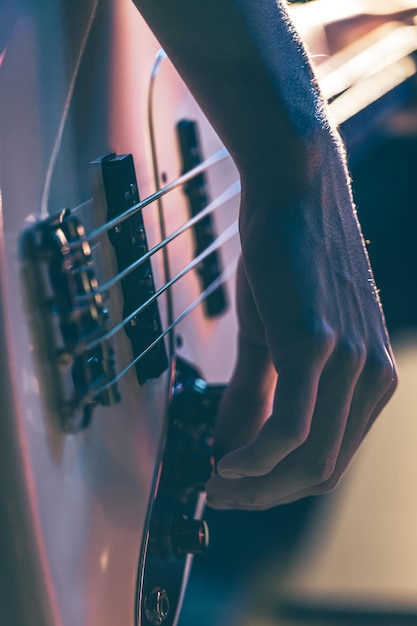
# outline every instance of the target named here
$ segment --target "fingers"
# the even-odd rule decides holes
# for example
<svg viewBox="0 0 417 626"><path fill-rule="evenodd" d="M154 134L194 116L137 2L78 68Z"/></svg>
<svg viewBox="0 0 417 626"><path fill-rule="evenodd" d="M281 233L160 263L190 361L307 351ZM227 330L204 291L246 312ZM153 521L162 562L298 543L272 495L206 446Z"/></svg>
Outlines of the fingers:
<svg viewBox="0 0 417 626"><path fill-rule="evenodd" d="M330 333L322 333L313 339L305 337L293 348L292 355L281 361L272 414L251 443L232 452L221 459L217 467L220 476L231 479L252 476L261 476L267 474L283 459L294 450L302 446L310 435L311 421L315 409L319 383L323 370L334 345L334 340Z"/></svg>
<svg viewBox="0 0 417 626"><path fill-rule="evenodd" d="M350 413L345 434L335 468L329 479L312 488L309 495L318 495L332 490L339 482L348 468L357 450L372 427L376 419L392 396L397 386L398 380L393 356L386 347L382 358L370 358L359 379L351 405ZM361 419L361 414L366 416Z"/></svg>
<svg viewBox="0 0 417 626"><path fill-rule="evenodd" d="M259 317L247 279L242 260L240 259L237 277L238 313L241 329L239 333L237 360L231 381L221 403L216 423L215 439L216 445L216 455L219 459L226 453L249 443L255 436L271 412L274 390L276 385L277 375L268 349L265 342L264 329Z"/></svg>
<svg viewBox="0 0 417 626"><path fill-rule="evenodd" d="M228 455L218 465L219 475L207 487L211 506L232 506L242 508L267 508L277 501L301 490L308 484L316 484L328 479L332 475L343 438L358 371L354 372L352 363L340 365L334 355L326 364L320 379L320 384L301 379L303 393L295 393L294 381L301 382L293 370L285 371L279 379L276 396L276 411L267 422L252 445ZM229 480L238 478L235 467L240 469L240 480ZM301 415L304 419L295 420L292 415ZM306 393L306 385L310 385L310 393ZM307 400L306 404L299 402L300 398ZM227 471L234 461L233 471ZM286 422L283 428L281 419ZM224 471L225 462L229 463ZM293 435L298 432L299 438Z"/></svg>
<svg viewBox="0 0 417 626"><path fill-rule="evenodd" d="M345 391L341 393L340 385L349 372L347 366L341 371L334 368L334 359L330 360L322 376L310 433L305 443L279 463L265 476L226 480L219 476L213 478L207 485L209 505L215 508L236 508L248 510L260 510L281 504L285 504L303 497L327 492L335 486L339 481L361 441L381 410L392 394L396 385L395 370L388 354L385 363L368 362Z"/></svg>
<svg viewBox="0 0 417 626"><path fill-rule="evenodd" d="M267 349L258 347L240 335L237 364L232 379L223 397L216 422L215 438L216 452L216 457L220 458L231 450L238 448L247 444L254 438L271 412L273 397L277 376Z"/></svg>
<svg viewBox="0 0 417 626"><path fill-rule="evenodd" d="M292 451L302 445L309 435L311 420L314 410L319 380L319 371L305 368L301 371L296 365L283 368L279 375L275 394L274 409L272 414L251 443L228 454L219 461L217 468L220 476L231 479L247 476L260 476L268 473L284 458Z"/></svg>
<svg viewBox="0 0 417 626"><path fill-rule="evenodd" d="M371 412L371 416L366 425L358 441L356 424L354 419L348 419L349 429L346 429L346 435L333 474L329 479L317 484L311 484L311 480L308 481L308 486L300 490L284 495L277 488L277 483L275 480L275 494L271 493L271 497L263 502L248 501L245 497L239 504L234 496L227 495L222 499L215 499L209 498L208 503L212 508L221 509L237 508L248 511L261 510L265 510L276 506L288 504L305 497L320 495L327 493L335 488L338 484L348 468L356 451L369 431L383 408L395 391L396 382L395 377L393 383L389 390L374 404ZM258 483L257 486L258 491L264 491L264 487ZM355 406L352 406L352 414L355 414ZM283 471L292 471L287 469ZM369 406L373 403L370 401Z"/></svg>

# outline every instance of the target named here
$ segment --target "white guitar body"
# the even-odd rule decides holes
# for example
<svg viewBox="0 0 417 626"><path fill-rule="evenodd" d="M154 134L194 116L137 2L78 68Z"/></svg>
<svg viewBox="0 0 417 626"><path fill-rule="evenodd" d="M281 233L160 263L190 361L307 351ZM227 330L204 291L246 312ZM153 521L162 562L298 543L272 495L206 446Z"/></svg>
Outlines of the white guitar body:
<svg viewBox="0 0 417 626"><path fill-rule="evenodd" d="M127 626L150 623L141 610L141 575L150 514L167 425L170 368L157 378L139 387L133 367L118 383L121 401L113 406L96 406L89 427L66 434L49 403L43 375L44 364L32 332L36 315L27 299L27 286L22 282L21 237L23 232L64 207L81 207L74 213L92 229L100 224L100 209L91 200L89 162L109 152L134 153L141 199L155 191L147 121L147 97L154 58L159 47L129 0L116 3L100 2L83 54L60 147L56 140L78 57L93 9L93 3L28 3L4 13L10 19L8 37L2 44L0 74L0 180L1 215L0 259L1 389L0 462L1 509L0 524L0 621L6 626ZM204 140L205 157L221 145L170 66L164 61L155 85L155 127L158 159L168 181L182 173L175 133L175 121L185 117L198 118ZM182 336L181 354L198 366L209 380L226 381L234 359L233 309L215 321L207 318L201 305L174 332ZM175 318L202 292L195 272L181 280L172 292ZM168 233L188 219L187 204L180 190L164 199L165 226ZM171 276L177 274L193 257L192 233L187 232L170 245ZM99 242L93 245L98 282L118 272L111 247ZM143 211L149 248L161 239L156 207L152 205ZM123 366L132 360L130 344L123 331L113 338L116 366ZM215 167L213 195L237 179L231 162ZM165 283L162 260L157 253L152 260L156 288ZM111 317L120 313L122 294L116 286L108 304ZM161 610L169 624L177 619L180 596ZM219 209L230 224L236 216L237 198ZM164 296L158 299L163 328L168 322ZM224 261L225 266L238 251L238 237L233 238L234 251ZM48 167L53 177L48 185Z"/></svg>
<svg viewBox="0 0 417 626"><path fill-rule="evenodd" d="M104 223L106 210L97 193L92 201L90 162L110 152L133 153L141 199L156 191L148 124L148 99L150 80L158 45L129 0L77 2L58 2L4 2L0 7L0 328L3 341L0 357L1 410L0 431L0 622L6 626L131 626L138 624L175 624L190 559L180 556L174 597L154 599L148 617L144 611L147 588L149 522L159 500L154 501L168 425L174 361L159 377L139 386L133 366L117 383L121 399L116 405L95 407L89 426L65 433L53 400L55 390L44 370L52 369L44 355L51 348L37 334L40 312L31 300L30 287L22 276L22 234L67 206L90 232ZM182 170L175 129L178 119L197 120L205 158L218 151L221 144L168 62L163 60L154 83L153 114L160 186L177 178ZM202 305L197 307L162 340L168 345L177 344L176 353L198 367L209 382L226 382L234 361L233 277L227 282L228 310L217 318L208 318ZM189 219L187 200L179 188L162 198L163 237L156 202L143 209L149 249ZM172 316L163 294L158 300L163 329L180 316L202 293L201 281L193 270L172 286ZM235 261L239 251L238 237L232 234L238 201L236 189L216 211L213 224L218 235L231 228L230 239L220 252L223 269ZM118 273L113 247L104 236L91 243L99 285ZM171 277L192 261L195 246L191 229L186 231L167 246ZM236 172L230 160L222 160L205 174L212 199L236 182ZM123 330L111 338L118 372L132 361L132 348ZM106 300L112 325L120 320L123 296L117 285ZM151 258L156 290L167 282L160 251ZM379 75L373 84L368 72L362 81L354 75L361 92L379 97ZM341 123L361 108L345 105L348 89L336 118ZM416 65L409 57L409 48L404 78L415 74ZM176 558L164 556L159 574L164 577L164 562L170 569ZM201 517L202 497L197 497L192 515ZM332 68L322 65L321 78L332 76Z"/></svg>

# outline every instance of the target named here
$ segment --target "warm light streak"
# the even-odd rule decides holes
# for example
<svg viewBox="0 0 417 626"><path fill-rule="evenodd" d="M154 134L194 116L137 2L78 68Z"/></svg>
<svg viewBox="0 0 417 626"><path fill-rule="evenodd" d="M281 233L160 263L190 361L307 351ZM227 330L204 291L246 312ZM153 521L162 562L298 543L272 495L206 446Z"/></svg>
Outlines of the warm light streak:
<svg viewBox="0 0 417 626"><path fill-rule="evenodd" d="M101 569L104 574L107 569L109 561L109 551L110 550L106 549L101 553L99 561Z"/></svg>
<svg viewBox="0 0 417 626"><path fill-rule="evenodd" d="M6 55L7 49L6 47L0 54L0 69L1 67L3 62Z"/></svg>
<svg viewBox="0 0 417 626"><path fill-rule="evenodd" d="M333 69L329 70L335 62L337 55L317 68L320 86L326 99L332 98L348 89L357 82L368 76L373 75L383 70L389 71L389 67L415 51L417 38L416 27L404 26L384 36L345 62L340 66L336 65Z"/></svg>
<svg viewBox="0 0 417 626"><path fill-rule="evenodd" d="M363 110L368 106L412 76L417 73L417 61L411 57L406 57L396 63L389 68L386 68L374 75L359 81L343 94L330 104L330 111L335 122L339 125Z"/></svg>

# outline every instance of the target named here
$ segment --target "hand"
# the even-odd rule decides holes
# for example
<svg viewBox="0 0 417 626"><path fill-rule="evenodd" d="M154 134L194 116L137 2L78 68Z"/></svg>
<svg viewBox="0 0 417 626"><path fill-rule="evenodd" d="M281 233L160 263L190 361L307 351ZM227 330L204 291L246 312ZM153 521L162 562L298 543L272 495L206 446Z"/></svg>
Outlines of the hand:
<svg viewBox="0 0 417 626"><path fill-rule="evenodd" d="M218 474L207 483L208 504L214 508L260 510L330 490L338 483L358 447L396 387L396 373L378 297L354 210L342 160L334 147L320 147L321 159L307 157L304 187L287 211L277 209L280 200L273 201L274 191L250 193L248 185L243 196L240 220L243 258L238 271L239 354L234 374L220 410L215 438L219 453Z"/></svg>
<svg viewBox="0 0 417 626"><path fill-rule="evenodd" d="M396 376L380 305L353 207L341 148L327 118L326 110L303 46L291 23L286 0L206 0L198 2L191 0L134 0L230 152L241 175L243 189L240 222L243 262L239 276L240 354L233 380L220 412L216 441L228 453L218 462L219 475L207 482L208 503L219 508L264 508L330 489L338 482L363 437L395 388ZM268 417L272 390L274 394L271 413Z"/></svg>

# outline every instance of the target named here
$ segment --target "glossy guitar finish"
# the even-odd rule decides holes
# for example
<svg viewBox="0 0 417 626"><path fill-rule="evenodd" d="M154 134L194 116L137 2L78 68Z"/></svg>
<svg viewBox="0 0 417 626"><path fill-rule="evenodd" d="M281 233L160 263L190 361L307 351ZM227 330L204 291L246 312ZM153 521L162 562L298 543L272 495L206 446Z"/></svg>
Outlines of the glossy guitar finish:
<svg viewBox="0 0 417 626"><path fill-rule="evenodd" d="M168 424L190 418L168 410L173 391L180 392L174 359L160 376L139 386L134 366L117 383L118 402L95 406L88 424L75 424L65 432L54 401L45 355L51 347L37 332L41 319L22 271L29 260L22 262L22 232L33 232L33 226L68 207L87 233L105 222L105 204L93 199L90 162L111 151L134 154L141 198L155 191L148 131L147 102L150 77L158 45L130 2L112 3L42 3L22 3L10 22L0 68L1 303L0 310L3 345L0 361L1 372L0 479L2 497L0 523L0 621L15 626L128 626L138 623L173 623L178 617L177 607L184 589L183 576L190 563L186 555L205 546L187 545L187 533L199 538L206 528L181 526L181 515L201 517L203 502L196 487L191 490L186 477L159 481ZM157 153L164 180L173 180L181 174L181 161L177 145L176 123L185 116L200 120L206 157L221 145L166 60L156 81L153 107ZM199 365L206 379L225 381L230 371L235 347L225 339L233 336L233 312L231 308L221 321L208 319L201 306L175 328L175 335L181 334L181 355ZM91 244L97 281L101 284L119 272L110 241L104 237ZM202 291L198 278L190 272L172 288L173 316L179 316ZM179 189L163 200L164 226L167 234L189 219L186 198ZM187 231L170 244L168 254L172 277L193 259L193 234ZM117 370L133 359L128 335L120 331L111 342ZM160 221L156 205L142 210L149 247L161 241ZM106 302L111 321L122 319L123 293L117 284L109 293ZM235 170L230 163L223 170L216 166L214 194L235 180ZM155 288L165 285L163 253L151 258ZM149 530L151 508L168 518L169 529ZM237 215L236 193L218 229ZM166 293L158 301L163 327L168 327ZM197 452L192 423L186 426L186 435L169 436L192 438ZM154 571L166 563L170 578ZM237 237L226 263L237 255ZM169 540L168 554L161 554L160 544ZM157 485L161 494L155 506L151 507ZM164 596L166 586L174 588L168 601ZM62 143L58 139L61 123L63 127ZM218 345L226 346L218 359ZM63 124L66 101L70 106ZM176 523L169 519L174 507ZM84 37L87 45L80 56Z"/></svg>
<svg viewBox="0 0 417 626"><path fill-rule="evenodd" d="M177 143L177 122L197 119L203 156L207 157L219 151L219 141L167 61L163 60L153 80L152 117L154 130L154 154L149 142L149 85L158 45L130 2L64 2L3 3L8 28L1 31L0 102L0 171L1 215L0 256L0 325L3 341L1 355L0 486L2 496L0 522L0 620L8 626L131 626L140 624L175 623L190 559L185 555L204 547L206 529L197 518L195 526L182 525L181 515L200 518L203 506L199 491L208 469L206 451L199 445L208 437L205 410L216 405L221 388L206 389L204 379L215 382L227 380L234 358L233 288L229 281L227 293L228 310L219 317L208 317L202 305L188 315L190 304L201 298L202 282L196 272L187 272L158 299L162 328L174 328L165 338L170 367L162 374L139 387L134 366L118 381L113 404L95 407L84 428L65 433L54 404L44 356L50 346L38 339L39 315L22 274L22 233L67 208L89 233L106 221L106 203L92 195L90 163L112 152L133 154L141 199L178 177L184 168ZM152 256L152 273L157 291L193 261L196 248L192 228L177 237L170 236L190 218L188 200L178 188L142 210L149 249L171 237L165 258L162 251ZM221 245L220 266L226 269L235 262L239 248L234 223L237 211L236 172L230 160L223 159L205 174L211 200L227 191L213 219L213 232L232 245ZM111 241L104 236L91 244L96 279L103 285L120 271ZM117 333L111 343L117 370L132 361L132 348L126 332ZM112 325L122 317L123 290L118 283L106 299ZM165 470L160 467L167 433L169 437ZM175 523L167 522L166 509L175 511ZM407 69L406 77L415 74L415 61ZM203 375L188 365L197 364ZM323 68L322 80L331 73ZM206 210L207 196L199 210Z"/></svg>

